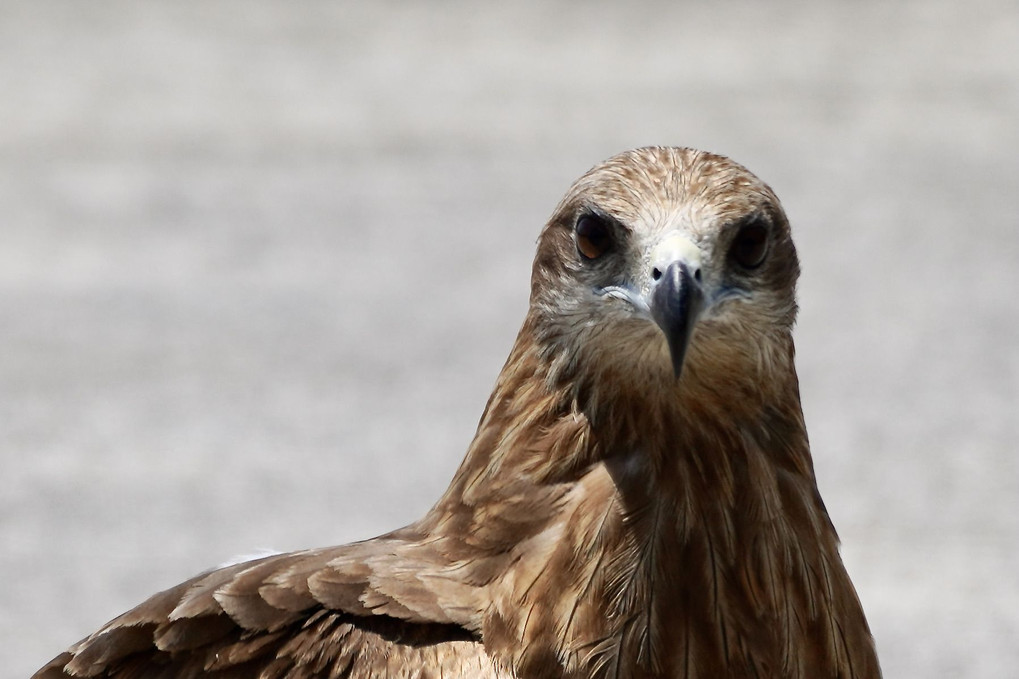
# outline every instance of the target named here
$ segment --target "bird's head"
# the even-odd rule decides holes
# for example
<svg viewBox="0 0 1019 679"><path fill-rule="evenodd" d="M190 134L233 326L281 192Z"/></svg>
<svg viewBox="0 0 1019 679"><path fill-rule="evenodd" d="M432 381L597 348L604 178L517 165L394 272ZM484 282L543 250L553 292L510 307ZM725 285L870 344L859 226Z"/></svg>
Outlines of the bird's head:
<svg viewBox="0 0 1019 679"><path fill-rule="evenodd" d="M743 167L726 158L689 149L653 147L622 153L591 169L571 187L540 236L532 278L531 311L551 380L567 379L617 384L640 384L642 391L702 390L737 392L752 388L776 369L791 369L797 259L785 214L771 189Z"/></svg>

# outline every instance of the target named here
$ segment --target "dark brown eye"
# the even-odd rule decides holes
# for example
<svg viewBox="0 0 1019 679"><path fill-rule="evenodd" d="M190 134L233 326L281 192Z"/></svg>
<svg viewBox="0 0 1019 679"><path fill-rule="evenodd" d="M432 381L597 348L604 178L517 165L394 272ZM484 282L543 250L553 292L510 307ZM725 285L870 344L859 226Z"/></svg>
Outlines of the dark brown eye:
<svg viewBox="0 0 1019 679"><path fill-rule="evenodd" d="M610 250L612 245L611 226L604 218L590 213L585 213L578 218L575 229L577 247L582 256L591 260L598 258Z"/></svg>
<svg viewBox="0 0 1019 679"><path fill-rule="evenodd" d="M730 247L730 257L741 267L748 270L757 268L764 262L768 249L768 230L764 221L759 218L754 218L741 225Z"/></svg>

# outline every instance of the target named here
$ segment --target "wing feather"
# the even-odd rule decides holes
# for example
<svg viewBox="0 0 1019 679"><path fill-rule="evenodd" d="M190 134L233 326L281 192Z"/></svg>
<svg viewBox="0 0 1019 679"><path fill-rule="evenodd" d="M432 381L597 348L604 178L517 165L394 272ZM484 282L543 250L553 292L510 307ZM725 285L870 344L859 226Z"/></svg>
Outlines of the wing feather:
<svg viewBox="0 0 1019 679"><path fill-rule="evenodd" d="M169 652L178 652L196 649L226 637L235 629L236 625L227 617L220 615L203 615L199 617L169 620L156 627L152 634L152 642L159 650Z"/></svg>
<svg viewBox="0 0 1019 679"><path fill-rule="evenodd" d="M71 648L37 673L35 677L101 677L156 676L142 669L160 667L174 677L198 676L213 670L226 676L242 669L250 676L314 676L328 667L366 667L373 658L384 658L399 646L423 640L425 646L457 644L461 655L482 657L480 668L488 659L465 624L476 625L477 608L457 600L472 588L455 584L443 555L432 546L389 537L339 547L271 556L210 571L154 596Z"/></svg>

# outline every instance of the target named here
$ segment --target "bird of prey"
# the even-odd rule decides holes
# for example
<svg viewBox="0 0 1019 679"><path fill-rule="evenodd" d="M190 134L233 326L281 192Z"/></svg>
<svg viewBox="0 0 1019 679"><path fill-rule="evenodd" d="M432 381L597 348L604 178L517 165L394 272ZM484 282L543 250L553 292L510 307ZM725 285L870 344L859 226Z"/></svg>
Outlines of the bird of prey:
<svg viewBox="0 0 1019 679"><path fill-rule="evenodd" d="M463 461L445 493L421 520L383 536L348 545L276 555L209 571L148 599L57 657L34 676L41 678L72 677L433 678L880 677L875 646L857 595L839 556L837 537L817 488L800 402L792 339L798 262L786 216L770 187L728 158L690 149L651 147L624 152L589 170L569 189L541 233L533 266L528 312Z"/></svg>

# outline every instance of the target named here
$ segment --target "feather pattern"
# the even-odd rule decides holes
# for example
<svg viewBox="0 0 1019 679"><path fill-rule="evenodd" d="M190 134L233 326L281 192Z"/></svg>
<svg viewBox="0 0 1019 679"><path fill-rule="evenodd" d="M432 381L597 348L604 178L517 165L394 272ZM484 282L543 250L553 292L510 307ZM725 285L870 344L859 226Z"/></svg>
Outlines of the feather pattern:
<svg viewBox="0 0 1019 679"><path fill-rule="evenodd" d="M837 537L818 493L799 398L792 337L798 264L785 216L770 189L742 167L722 157L691 150L655 147L626 152L590 170L568 191L540 236L531 283L530 309L478 425L477 433L445 494L419 522L370 541L262 558L222 567L151 597L51 661L35 677L200 677L321 678L332 677L644 678L657 677L880 677L874 645L858 599L838 554ZM707 301L686 343L681 377L677 380L664 328L646 312L656 283L650 262L670 234L680 234L698 254L697 285ZM760 265L742 269L731 253L747 220L766 225L767 249ZM593 214L606 246L590 258L578 248L579 221Z"/></svg>

